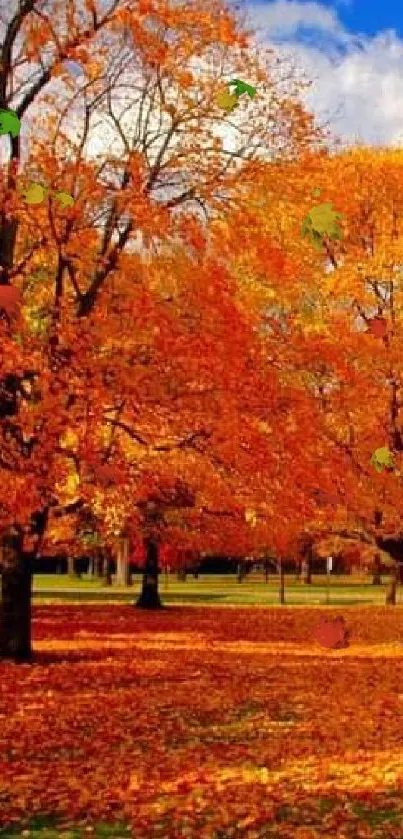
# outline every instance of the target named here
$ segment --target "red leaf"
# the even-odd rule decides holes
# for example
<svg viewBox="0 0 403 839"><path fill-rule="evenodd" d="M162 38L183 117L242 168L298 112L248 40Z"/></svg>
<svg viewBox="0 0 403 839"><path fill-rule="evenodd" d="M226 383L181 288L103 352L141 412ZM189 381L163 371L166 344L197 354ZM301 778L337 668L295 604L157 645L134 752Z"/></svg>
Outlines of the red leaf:
<svg viewBox="0 0 403 839"><path fill-rule="evenodd" d="M349 646L348 641L349 631L346 626L344 618L341 615L331 620L326 619L328 618L322 618L321 622L316 628L314 632L315 639L323 646L329 649L341 649Z"/></svg>

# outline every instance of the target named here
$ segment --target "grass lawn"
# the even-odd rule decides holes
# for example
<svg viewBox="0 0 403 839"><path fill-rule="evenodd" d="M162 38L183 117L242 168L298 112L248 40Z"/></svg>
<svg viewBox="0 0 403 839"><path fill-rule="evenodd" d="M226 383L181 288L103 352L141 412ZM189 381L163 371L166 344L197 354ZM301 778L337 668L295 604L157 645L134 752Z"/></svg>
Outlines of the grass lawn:
<svg viewBox="0 0 403 839"><path fill-rule="evenodd" d="M335 839L403 839L402 681L403 647L403 606L351 606L345 619L352 635L349 648L329 651L312 638L321 608L308 606L266 609L174 606L160 613L144 613L122 604L35 604L33 633L36 658L32 666L0 661L0 839L81 839L91 836L102 839ZM329 607L330 615L340 614L340 608Z"/></svg>
<svg viewBox="0 0 403 839"><path fill-rule="evenodd" d="M240 584L235 575L203 575L196 580L191 576L184 582L179 581L174 573L167 578L161 573L160 582L160 589L163 600L166 604L207 605L277 605L279 600L278 589L278 579L272 574L265 583L263 575L252 574ZM130 602L135 599L140 589L140 573L133 576L133 587L105 586L101 580L88 577L70 578L66 575L38 575L34 575L33 588L35 601L40 602L56 600L72 601L76 600ZM331 605L349 606L363 604L374 604L380 605L384 603L388 580L387 576L382 577L382 586L373 586L368 581L368 577L332 576L329 587L329 601ZM305 585L301 582L296 582L295 575L288 575L286 579L286 603L290 605L326 605L328 588L325 576L314 575L312 585ZM401 594L398 590L398 603Z"/></svg>

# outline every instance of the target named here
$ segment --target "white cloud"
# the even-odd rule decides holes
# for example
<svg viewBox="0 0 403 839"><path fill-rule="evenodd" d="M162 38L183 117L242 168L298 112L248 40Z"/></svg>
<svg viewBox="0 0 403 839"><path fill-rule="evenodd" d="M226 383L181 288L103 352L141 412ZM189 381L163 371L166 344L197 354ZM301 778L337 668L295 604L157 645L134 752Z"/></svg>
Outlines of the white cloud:
<svg viewBox="0 0 403 839"><path fill-rule="evenodd" d="M253 4L249 7L251 11L254 24L262 30L268 30L272 33L287 33L295 31L299 26L308 26L338 33L343 31L335 12L315 2L301 3L296 0L276 0L278 2Z"/></svg>
<svg viewBox="0 0 403 839"><path fill-rule="evenodd" d="M347 31L340 22L336 9L330 9L315 2L299 2L295 0L277 0L266 4L252 4L248 6L250 21L260 40L293 63L301 75L313 81L312 86L303 96L307 104L315 114L319 123L328 122L332 132L347 142L357 141L369 144L401 145L403 138L403 42L393 30L379 32L375 37L357 36ZM309 29L309 42L303 35Z"/></svg>

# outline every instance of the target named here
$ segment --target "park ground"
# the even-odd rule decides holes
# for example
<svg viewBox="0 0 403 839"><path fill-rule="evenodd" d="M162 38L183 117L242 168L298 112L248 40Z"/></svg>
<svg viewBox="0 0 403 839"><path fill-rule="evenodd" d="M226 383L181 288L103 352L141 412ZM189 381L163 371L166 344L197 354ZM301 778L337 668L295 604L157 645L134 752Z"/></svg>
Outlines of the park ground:
<svg viewBox="0 0 403 839"><path fill-rule="evenodd" d="M181 582L174 573L167 575L161 572L160 581L161 596L167 605L215 605L219 606L264 605L276 606L279 602L279 580L277 575L271 573L266 583L262 573L251 572L240 584L235 574L219 575L202 574L197 580L190 574L185 582ZM323 575L313 575L312 584L308 585L296 580L295 574L286 575L285 592L287 605L328 605L343 606L366 605L383 605L390 578L384 575L380 586L371 586L371 576L364 573L352 575L331 575L329 580ZM132 587L116 586L105 586L103 580L83 575L81 579L58 574L35 574L33 580L34 603L71 602L121 602L130 604L139 594L141 583L141 574L134 574ZM397 588L397 603L401 601L403 591Z"/></svg>
<svg viewBox="0 0 403 839"><path fill-rule="evenodd" d="M403 647L403 605L392 607L362 603L351 605L363 584L356 582L357 591L342 605L263 606L175 604L161 612L140 612L127 603L47 603L35 597L33 631L36 660L32 666L0 661L0 839L83 839L91 836L118 839L336 839L400 839L403 835L402 679ZM349 647L341 650L323 649L312 636L320 615L344 615L351 634ZM190 580L171 585L201 593L210 581ZM248 585L233 583L234 592ZM259 590L272 585L255 582ZM332 587L331 599L340 600Z"/></svg>

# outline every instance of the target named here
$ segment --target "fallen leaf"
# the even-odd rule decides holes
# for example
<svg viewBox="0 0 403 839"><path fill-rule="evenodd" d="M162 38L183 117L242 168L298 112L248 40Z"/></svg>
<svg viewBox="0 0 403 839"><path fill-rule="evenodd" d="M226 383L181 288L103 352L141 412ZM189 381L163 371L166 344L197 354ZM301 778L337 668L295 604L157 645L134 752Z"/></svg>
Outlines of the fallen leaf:
<svg viewBox="0 0 403 839"><path fill-rule="evenodd" d="M329 649L342 649L349 646L348 639L350 633L345 624L345 620L341 615L331 620L325 617L322 618L321 621L314 631L314 637L321 645Z"/></svg>

